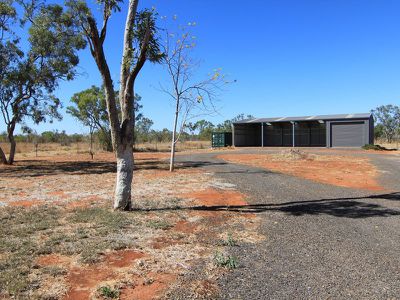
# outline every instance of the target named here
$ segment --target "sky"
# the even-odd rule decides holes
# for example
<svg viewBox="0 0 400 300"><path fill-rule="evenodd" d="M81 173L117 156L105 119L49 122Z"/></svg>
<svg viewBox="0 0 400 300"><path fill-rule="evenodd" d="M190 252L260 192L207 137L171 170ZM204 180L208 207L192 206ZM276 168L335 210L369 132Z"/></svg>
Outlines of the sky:
<svg viewBox="0 0 400 300"><path fill-rule="evenodd" d="M155 7L161 16L171 17L177 15L177 23L197 22L192 32L197 36L197 45L193 55L201 64L195 76L204 77L216 68L222 68L222 72L235 82L226 87L217 100L218 114L206 117L215 124L234 117L241 113L262 117L296 116L367 112L382 104L400 104L400 20L398 16L400 1L380 0L249 0L245 1L209 0L141 0L141 7ZM136 82L135 92L142 96L143 114L154 121L153 129L172 128L173 114L173 104L166 94L159 91L158 86L168 78L163 66L146 63ZM32 126L39 132L46 130L64 130L68 133L80 133L89 131L64 112L72 95L93 85L102 85L98 70L88 50L80 51L79 76L72 81L61 83L56 94L64 103L63 121ZM118 81L126 7L126 2L121 11L111 17L105 49L114 82Z"/></svg>

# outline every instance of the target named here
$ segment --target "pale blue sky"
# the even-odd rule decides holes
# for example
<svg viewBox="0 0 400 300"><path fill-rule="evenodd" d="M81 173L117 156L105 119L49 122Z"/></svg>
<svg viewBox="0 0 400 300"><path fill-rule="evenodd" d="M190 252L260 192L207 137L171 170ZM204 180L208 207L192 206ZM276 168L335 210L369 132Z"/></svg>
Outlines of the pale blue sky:
<svg viewBox="0 0 400 300"><path fill-rule="evenodd" d="M206 0L160 0L146 1L142 0L140 5L150 7L154 5L161 15L172 16L176 14L180 23L196 21L197 25L194 29L198 45L194 56L203 62L198 72L199 76L208 74L213 68L222 67L224 73L238 81L221 94L219 115L209 118L212 122L217 123L242 113L265 117L367 112L378 105L391 103L400 105L400 1L378 0L374 1L362 0L302 0L250 0L246 1ZM146 64L136 84L136 90L143 98L144 114L154 121L154 129L171 128L173 106L167 96L156 89L159 83L165 80L166 75L161 66ZM98 71L90 54L85 50L81 54L79 70L82 74L73 81L62 83L57 93L66 107L72 94L91 86L101 84ZM123 27L126 13L125 5L122 12L114 15L110 22L106 50L113 77L117 82L121 52ZM37 131L59 129L70 133L87 131L65 112L64 121L36 126Z"/></svg>

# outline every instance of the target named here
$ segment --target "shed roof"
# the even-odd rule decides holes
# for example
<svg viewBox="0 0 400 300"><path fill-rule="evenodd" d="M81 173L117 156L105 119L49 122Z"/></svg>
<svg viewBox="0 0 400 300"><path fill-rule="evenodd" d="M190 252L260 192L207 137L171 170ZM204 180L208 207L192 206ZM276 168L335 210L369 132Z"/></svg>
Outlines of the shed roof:
<svg viewBox="0 0 400 300"><path fill-rule="evenodd" d="M262 118L246 119L239 121L233 123L235 124L255 123L278 122L302 121L316 121L320 120L324 121L335 120L343 120L364 119L368 119L371 117L371 113L357 113L353 114L345 114L323 115L308 116L294 117L284 117L266 118Z"/></svg>

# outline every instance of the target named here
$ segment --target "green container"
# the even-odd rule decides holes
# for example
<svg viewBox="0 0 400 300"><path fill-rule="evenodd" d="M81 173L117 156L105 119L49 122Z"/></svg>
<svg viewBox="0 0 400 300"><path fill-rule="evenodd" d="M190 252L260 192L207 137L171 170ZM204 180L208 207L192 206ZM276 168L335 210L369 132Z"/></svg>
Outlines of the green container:
<svg viewBox="0 0 400 300"><path fill-rule="evenodd" d="M224 147L232 146L232 133L230 132L213 132L212 135L212 146L213 148Z"/></svg>

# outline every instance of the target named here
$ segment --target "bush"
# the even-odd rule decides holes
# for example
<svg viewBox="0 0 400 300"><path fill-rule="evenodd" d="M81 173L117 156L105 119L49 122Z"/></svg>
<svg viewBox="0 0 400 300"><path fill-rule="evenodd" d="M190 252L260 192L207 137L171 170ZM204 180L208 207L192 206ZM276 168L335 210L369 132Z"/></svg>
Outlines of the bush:
<svg viewBox="0 0 400 300"><path fill-rule="evenodd" d="M366 145L362 146L362 149L367 150L375 150L382 151L387 150L386 148L379 145L369 144L364 144Z"/></svg>

